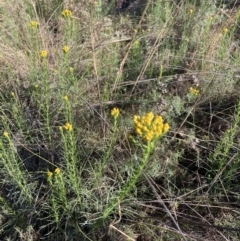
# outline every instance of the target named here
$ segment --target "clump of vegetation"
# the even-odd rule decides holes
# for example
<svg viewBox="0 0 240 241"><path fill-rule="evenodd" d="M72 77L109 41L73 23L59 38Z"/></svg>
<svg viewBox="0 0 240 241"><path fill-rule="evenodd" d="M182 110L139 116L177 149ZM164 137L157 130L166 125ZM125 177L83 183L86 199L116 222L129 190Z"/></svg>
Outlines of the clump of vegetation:
<svg viewBox="0 0 240 241"><path fill-rule="evenodd" d="M240 120L239 79L239 9L228 0L229 5L220 1L164 1L160 0L134 1L36 1L16 0L14 9L11 2L0 2L1 23L0 28L1 63L0 73L0 240L7 240L149 240L213 240L239 240L239 173L239 124Z"/></svg>

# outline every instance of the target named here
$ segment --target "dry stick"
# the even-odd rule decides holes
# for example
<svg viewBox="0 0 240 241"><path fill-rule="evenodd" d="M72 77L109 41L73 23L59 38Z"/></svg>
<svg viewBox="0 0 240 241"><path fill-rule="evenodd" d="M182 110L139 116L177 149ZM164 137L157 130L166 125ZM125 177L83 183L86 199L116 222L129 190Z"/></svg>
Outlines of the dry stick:
<svg viewBox="0 0 240 241"><path fill-rule="evenodd" d="M118 71L117 76L114 83L112 90L112 95L115 90L116 90L118 82L119 82L122 75L123 69L124 66L129 54L132 47L134 40L135 42L135 38L137 34L137 32L138 31L136 31L133 36L128 49L127 52L124 57L121 63ZM148 0L148 1L145 8L143 12L140 20L136 28L136 30L138 30L140 28L141 24L144 19L144 17L146 14L147 10L149 7L151 0Z"/></svg>
<svg viewBox="0 0 240 241"><path fill-rule="evenodd" d="M172 136L171 141L175 141L173 140L177 137L176 136L179 132L184 124L187 120L189 116L192 112L195 107L196 103L195 103L193 107L192 107L183 121L178 129L175 133L173 137Z"/></svg>
<svg viewBox="0 0 240 241"><path fill-rule="evenodd" d="M144 175L145 177L151 187L159 202L165 209L169 216L172 220L179 232L181 234L185 241L187 241L187 240L180 227L178 224L178 223L172 215L171 213L163 201L160 196L157 192L155 187L153 186L152 181L150 181L151 178L147 176L149 175L145 174Z"/></svg>
<svg viewBox="0 0 240 241"><path fill-rule="evenodd" d="M126 240L135 241L137 240L133 238L132 238L126 234L122 231L118 229L114 226L111 224L110 223L109 228L113 229L118 232L122 235L128 239Z"/></svg>

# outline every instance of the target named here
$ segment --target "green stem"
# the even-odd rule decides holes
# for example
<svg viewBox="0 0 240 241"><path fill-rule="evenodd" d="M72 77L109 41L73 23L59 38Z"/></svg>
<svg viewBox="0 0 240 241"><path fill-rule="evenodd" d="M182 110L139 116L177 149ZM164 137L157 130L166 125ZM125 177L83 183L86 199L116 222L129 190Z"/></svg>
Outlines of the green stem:
<svg viewBox="0 0 240 241"><path fill-rule="evenodd" d="M110 202L106 208L103 213L103 220L104 220L112 213L114 209L118 204L119 202L123 200L132 189L134 187L143 171L147 164L148 163L151 152L154 150L155 144L154 142L148 142L147 146L144 147L144 152L143 157L140 161L139 165L132 175L127 181L125 185L121 191L119 196L115 198Z"/></svg>

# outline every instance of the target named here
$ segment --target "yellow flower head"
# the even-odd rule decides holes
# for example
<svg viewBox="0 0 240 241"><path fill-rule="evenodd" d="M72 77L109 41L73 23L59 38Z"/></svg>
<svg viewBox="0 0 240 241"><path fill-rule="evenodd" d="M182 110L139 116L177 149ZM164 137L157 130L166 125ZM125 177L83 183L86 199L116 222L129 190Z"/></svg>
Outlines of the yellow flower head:
<svg viewBox="0 0 240 241"><path fill-rule="evenodd" d="M65 47L64 45L62 49L65 54L69 52L69 48L66 44Z"/></svg>
<svg viewBox="0 0 240 241"><path fill-rule="evenodd" d="M138 40L136 40L135 42L134 40L133 46L135 47L139 47L139 43L140 44Z"/></svg>
<svg viewBox="0 0 240 241"><path fill-rule="evenodd" d="M72 123L71 125L68 121L63 127L68 131L72 131Z"/></svg>
<svg viewBox="0 0 240 241"><path fill-rule="evenodd" d="M46 58L48 53L46 50L43 50L39 52L40 57L42 58Z"/></svg>
<svg viewBox="0 0 240 241"><path fill-rule="evenodd" d="M53 70L53 74L56 75L58 74L58 70L54 69Z"/></svg>
<svg viewBox="0 0 240 241"><path fill-rule="evenodd" d="M191 16L193 13L193 9L190 9L189 12Z"/></svg>
<svg viewBox="0 0 240 241"><path fill-rule="evenodd" d="M56 172L54 173L58 175L61 171L59 168L56 168L54 172Z"/></svg>
<svg viewBox="0 0 240 241"><path fill-rule="evenodd" d="M39 23L36 21L30 21L29 25L30 25L31 28L36 29L38 27Z"/></svg>
<svg viewBox="0 0 240 241"><path fill-rule="evenodd" d="M163 133L166 133L169 129L170 128L168 123L165 123L163 126Z"/></svg>
<svg viewBox="0 0 240 241"><path fill-rule="evenodd" d="M137 135L144 139L145 141L150 142L157 139L158 138L162 135L166 133L169 129L169 127L168 123L163 123L163 120L161 116L157 115L155 116L153 112L150 112L141 117L136 115L133 118L134 125L134 129Z"/></svg>
<svg viewBox="0 0 240 241"><path fill-rule="evenodd" d="M118 108L114 108L111 110L111 114L114 118L114 119L118 118L118 117L120 113L119 109Z"/></svg>
<svg viewBox="0 0 240 241"><path fill-rule="evenodd" d="M7 138L9 136L8 132L4 131L3 136Z"/></svg>
<svg viewBox="0 0 240 241"><path fill-rule="evenodd" d="M197 96L199 94L199 90L196 89L192 87L190 87L189 90L190 94Z"/></svg>
<svg viewBox="0 0 240 241"><path fill-rule="evenodd" d="M50 171L48 171L47 174L48 178L51 178L53 175L54 174Z"/></svg>
<svg viewBox="0 0 240 241"><path fill-rule="evenodd" d="M66 95L62 98L66 101L68 101L68 96Z"/></svg>
<svg viewBox="0 0 240 241"><path fill-rule="evenodd" d="M226 34L227 34L228 30L229 32L228 28L225 27L223 30L223 33Z"/></svg>
<svg viewBox="0 0 240 241"><path fill-rule="evenodd" d="M62 11L62 16L66 18L68 18L72 16L72 12L70 10L66 9Z"/></svg>

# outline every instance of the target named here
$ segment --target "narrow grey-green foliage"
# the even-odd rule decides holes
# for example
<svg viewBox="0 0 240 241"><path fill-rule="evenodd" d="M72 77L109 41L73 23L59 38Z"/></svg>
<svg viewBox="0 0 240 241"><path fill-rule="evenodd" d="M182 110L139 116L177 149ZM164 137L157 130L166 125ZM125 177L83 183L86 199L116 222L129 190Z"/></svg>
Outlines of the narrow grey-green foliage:
<svg viewBox="0 0 240 241"><path fill-rule="evenodd" d="M0 164L3 170L3 174L4 174L7 182L12 183L18 188L20 192L22 197L20 198L25 202L31 204L32 202L34 197L31 189L31 185L27 185L28 181L27 180L27 173L24 172L24 169L18 156L12 140L12 138L8 132L4 132L5 134L0 140Z"/></svg>
<svg viewBox="0 0 240 241"><path fill-rule="evenodd" d="M238 103L229 129L219 136L211 154L207 153L206 161L202 155L201 146L206 144L207 135L212 126L195 126L203 124L192 118L198 110L197 101L207 102L214 97L231 95L237 86L240 57L235 35L239 19L239 13L228 12L209 1L171 1L157 0L151 1L146 15L142 17L132 16L129 12L113 15L115 2L102 0L94 1L33 1L17 0L13 9L11 1L0 2L1 21L0 32L0 99L1 118L0 123L0 231L0 240L36 240L35 234L39 235L41 239L100 240L105 234L108 219L118 231L111 229L112 237L118 237L124 233L135 239L136 234L147 234L153 240L172 240L181 238L174 228L169 229L166 220L158 212L159 208L152 202L154 197L141 177L144 171L155 181L161 183L161 191L175 215L178 215L178 203L197 206L207 202L211 204L212 200L205 195L201 180L210 176L211 183L221 182L221 190L226 189L226 193L234 187L232 180L238 175L240 160L238 142L240 115L240 102ZM147 111L163 113L173 124L169 135L172 139L169 146L169 138L153 146L140 143L137 147L130 141L132 132L132 115ZM183 166L185 150L194 150L194 156L190 162L196 168L208 166L205 174ZM185 85L191 74L199 75L198 97L189 94L189 86ZM118 104L123 111L120 121L113 122L109 115L109 109ZM22 155L27 149L36 159L37 167L30 170L24 165L29 159ZM191 136L201 139L201 144L189 148L190 139L187 133L194 129ZM116 211L126 217L125 222L113 223ZM72 11L72 17L64 18L61 13L66 8ZM199 188L205 199L193 196ZM38 21L38 27L32 29L29 25L31 21ZM47 56L42 58L39 54L43 50L47 50ZM70 47L68 51L62 51L64 46ZM163 84L158 89L154 83ZM135 92L129 91L135 85ZM178 85L183 86L181 94ZM192 183L186 187L186 182Z"/></svg>
<svg viewBox="0 0 240 241"><path fill-rule="evenodd" d="M233 177L233 174L238 166L240 162L239 158L239 154L234 157L232 151L233 153L234 144L234 140L238 132L238 128L240 121L240 101L239 101L236 107L236 111L234 115L234 119L229 129L226 130L210 158L210 162L214 172L217 176L220 172L221 174L221 179L225 185L229 185Z"/></svg>

